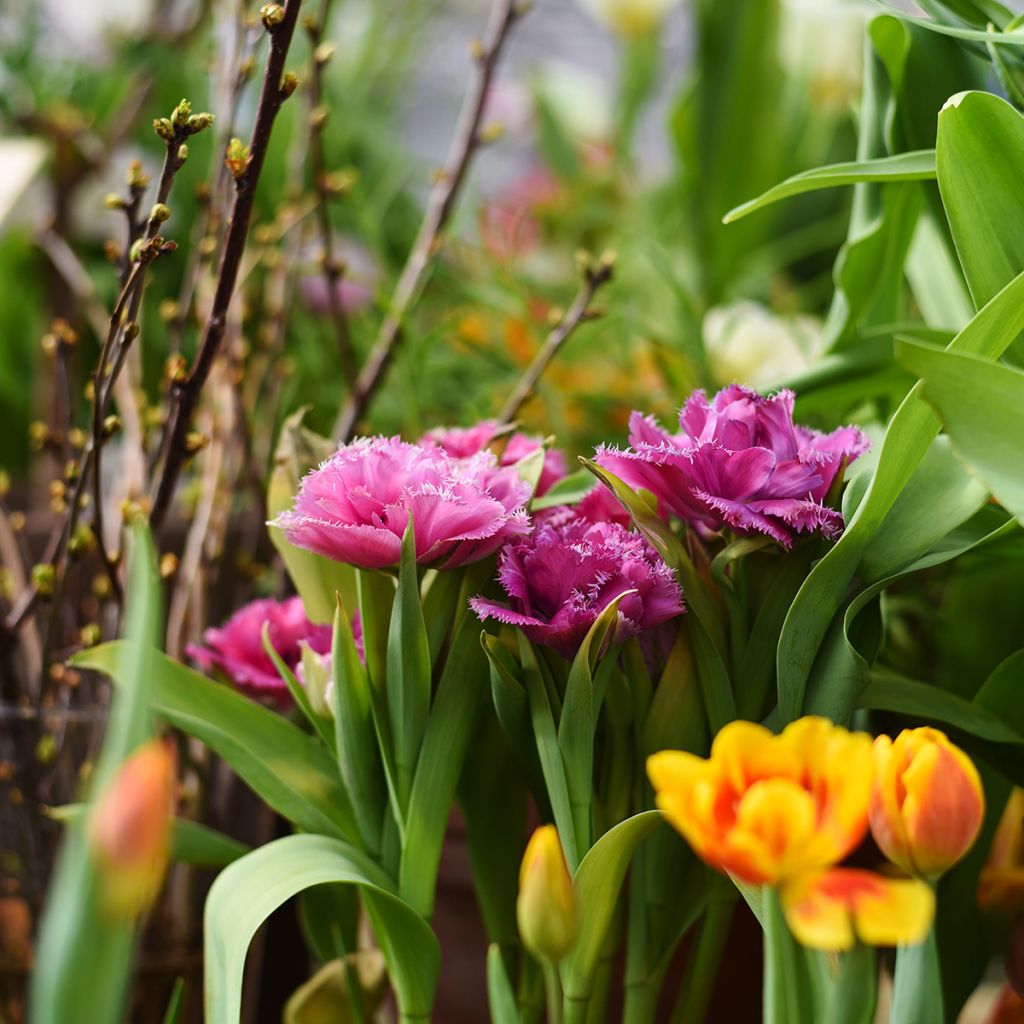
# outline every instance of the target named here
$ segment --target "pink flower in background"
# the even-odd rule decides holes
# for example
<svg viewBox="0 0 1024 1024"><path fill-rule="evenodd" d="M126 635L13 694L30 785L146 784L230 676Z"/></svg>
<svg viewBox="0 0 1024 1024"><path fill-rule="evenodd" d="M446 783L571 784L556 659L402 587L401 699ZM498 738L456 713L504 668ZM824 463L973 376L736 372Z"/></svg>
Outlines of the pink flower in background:
<svg viewBox="0 0 1024 1024"><path fill-rule="evenodd" d="M333 245L333 257L344 264L344 272L335 284L335 292L342 310L345 314L354 314L368 307L372 302L381 278L381 271L371 251L354 239L340 235L335 237ZM313 314L327 317L331 311L327 279L318 266L314 266L298 280L299 290L303 300Z"/></svg>
<svg viewBox="0 0 1024 1024"><path fill-rule="evenodd" d="M439 427L426 432L419 443L436 445L454 458L468 458L486 449L498 436L499 425L496 420L484 420L470 427ZM499 464L504 467L511 466L543 445L541 438L520 433L514 433L509 437L499 460ZM556 449L548 449L545 454L544 463L536 492L537 496L546 493L552 485L566 476L567 470L564 453Z"/></svg>
<svg viewBox="0 0 1024 1024"><path fill-rule="evenodd" d="M672 436L652 418L634 412L630 420L630 448L623 450L601 445L596 461L634 488L646 488L656 496L662 516L673 514L691 524L704 538L726 527L743 534L762 533L788 548L797 533L818 531L832 539L844 528L841 514L823 502L841 469L868 449L868 440L858 429L847 426L825 434L793 424L793 393L785 389L769 398L735 384L720 391L709 404L703 391L695 391L684 405L679 417L681 432Z"/></svg>
<svg viewBox="0 0 1024 1024"><path fill-rule="evenodd" d="M399 564L402 538L412 514L418 564L448 569L482 559L497 550L506 540L529 533L530 525L524 507L531 490L513 469L498 467L494 454L485 451L464 459L454 458L438 446L406 443L397 438L373 437L349 443L303 478L292 509L273 520L292 544L332 559L367 569L379 569Z"/></svg>
<svg viewBox="0 0 1024 1024"><path fill-rule="evenodd" d="M328 625L317 625L310 623L300 597L293 597L279 602L272 599L260 599L243 606L222 627L206 629L202 645L189 645L185 652L205 673L217 668L241 689L253 696L270 696L285 704L289 699L288 690L263 646L262 633L264 623L268 621L270 642L287 666L294 670L301 659L301 642L305 641L318 654L330 653L333 629ZM353 624L361 645L361 625Z"/></svg>
<svg viewBox="0 0 1024 1024"><path fill-rule="evenodd" d="M479 596L471 599L471 606L481 619L491 618L519 627L530 640L550 646L567 658L572 658L594 621L615 597L634 589L619 605L615 639L620 641L654 627L682 613L684 600L673 572L642 537L614 523L577 520L560 525L541 524L530 537L508 545L501 553L498 578L509 599L508 607Z"/></svg>

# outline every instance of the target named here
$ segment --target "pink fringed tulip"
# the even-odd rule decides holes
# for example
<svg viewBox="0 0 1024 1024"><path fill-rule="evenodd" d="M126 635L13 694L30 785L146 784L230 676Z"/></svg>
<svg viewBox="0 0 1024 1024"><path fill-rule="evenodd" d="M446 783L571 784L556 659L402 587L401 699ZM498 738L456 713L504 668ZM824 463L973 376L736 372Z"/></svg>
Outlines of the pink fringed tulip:
<svg viewBox="0 0 1024 1024"><path fill-rule="evenodd" d="M788 548L798 533L819 531L827 537L836 537L844 527L841 514L823 503L841 468L867 450L868 441L856 428L846 427L824 434L793 424L793 393L785 389L768 398L735 384L719 392L709 404L703 391L693 392L680 413L680 433L671 435L650 418L634 412L630 421L630 448L621 450L601 445L596 461L634 488L644 488L656 495L661 515L675 514L706 538L725 527L741 534L764 534Z"/></svg>
<svg viewBox="0 0 1024 1024"><path fill-rule="evenodd" d="M984 817L984 793L978 771L968 756L936 728L905 729L894 741L887 736L877 736L874 746L875 774L869 817L872 835L884 854L907 873L924 878L934 878L945 872L964 856L976 839Z"/></svg>
<svg viewBox="0 0 1024 1024"><path fill-rule="evenodd" d="M540 525L528 539L507 546L500 556L499 579L509 597L509 607L478 596L470 604L481 619L492 618L518 627L533 641L550 646L568 659L574 656L590 627L613 599L628 591L633 591L619 605L615 639L621 640L654 627L682 613L684 601L674 574L644 538L613 523L576 520L560 525Z"/></svg>
<svg viewBox="0 0 1024 1024"><path fill-rule="evenodd" d="M293 508L274 520L291 543L332 559L367 569L379 569L399 564L402 538L412 515L417 560L420 565L449 569L484 558L498 549L506 540L526 534L530 528L524 506L530 495L530 488L513 469L497 467L494 455L487 451L458 460L437 446L409 444L397 438L373 437L348 444L302 480Z"/></svg>
<svg viewBox="0 0 1024 1024"><path fill-rule="evenodd" d="M441 427L430 430L422 437L420 444L435 444L455 459L469 458L488 448L498 437L499 423L495 420L484 420L470 427ZM512 465L543 446L541 438L515 432L508 439L498 463L505 468ZM547 492L553 484L565 477L567 472L565 457L561 451L551 448L546 451L543 467L536 491L538 497Z"/></svg>
<svg viewBox="0 0 1024 1024"><path fill-rule="evenodd" d="M222 627L206 629L203 645L189 645L185 652L205 672L217 668L241 689L253 696L268 696L286 704L290 698L287 688L263 646L262 633L264 623L269 623L270 642L287 666L294 671L301 661L303 641L317 654L329 654L332 641L332 628L327 625L315 625L308 620L301 598L293 597L280 602L270 599L256 600L239 609ZM353 623L357 646L361 646L362 633L361 624L357 617Z"/></svg>

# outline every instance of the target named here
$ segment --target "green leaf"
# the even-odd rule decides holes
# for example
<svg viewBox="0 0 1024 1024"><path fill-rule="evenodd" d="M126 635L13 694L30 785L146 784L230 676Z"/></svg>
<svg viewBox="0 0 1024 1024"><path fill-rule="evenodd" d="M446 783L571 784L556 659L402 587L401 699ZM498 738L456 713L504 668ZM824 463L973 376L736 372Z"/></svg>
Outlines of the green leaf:
<svg viewBox="0 0 1024 1024"><path fill-rule="evenodd" d="M575 505L594 489L594 482L591 473L585 469L581 469L557 481L541 496L533 498L530 504L531 511L535 512L561 505Z"/></svg>
<svg viewBox="0 0 1024 1024"><path fill-rule="evenodd" d="M389 970L401 1013L407 1018L429 1018L438 979L440 954L437 942L427 923L395 895L393 882L373 861L345 842L319 835L294 835L271 842L231 865L218 876L208 894L204 918L206 1024L239 1024L244 966L249 944L263 921L288 899L309 888L328 883L344 883L360 887Z"/></svg>
<svg viewBox="0 0 1024 1024"><path fill-rule="evenodd" d="M860 696L857 707L907 715L925 720L942 722L980 738L996 742L1024 744L1024 737L1001 717L985 709L982 703L974 703L930 684L906 678L887 671L872 672L872 681Z"/></svg>
<svg viewBox="0 0 1024 1024"><path fill-rule="evenodd" d="M810 988L803 956L785 921L777 889L763 887L763 918L765 953L764 976L764 1024L812 1024Z"/></svg>
<svg viewBox="0 0 1024 1024"><path fill-rule="evenodd" d="M610 602L590 627L571 665L558 727L557 739L563 762L572 810L577 849L584 852L590 848L592 831L591 806L593 788L594 734L600 709L600 698L595 692L593 673L605 643L614 633L620 603L627 596L637 591L628 590L617 596Z"/></svg>
<svg viewBox="0 0 1024 1024"><path fill-rule="evenodd" d="M865 495L841 538L809 574L787 615L777 652L777 669L780 709L784 722L798 718L815 655L859 565L865 549L900 494L939 430L939 422L922 398L920 384L913 389L895 413L887 428L877 465ZM1024 273L988 303L952 341L948 350L973 353L989 359L997 359L1024 327Z"/></svg>
<svg viewBox="0 0 1024 1024"><path fill-rule="evenodd" d="M908 342L899 342L897 349L898 361L921 378L924 398L937 412L957 452L991 490L1000 503L1024 523L1024 451L1020 445L1024 434L1024 372L1012 367Z"/></svg>
<svg viewBox="0 0 1024 1024"><path fill-rule="evenodd" d="M332 646L332 664L334 683L331 696L335 732L333 745L337 752L339 772L352 802L354 814L366 850L374 855L380 851L386 794L381 758L376 739L370 682L355 645L352 627L339 596L335 613Z"/></svg>
<svg viewBox="0 0 1024 1024"><path fill-rule="evenodd" d="M939 115L936 155L939 188L959 259L976 306L983 306L1024 268L1024 212L1021 208L1019 183L1024 172L1024 117L1003 99L986 92L964 92L950 99Z"/></svg>
<svg viewBox="0 0 1024 1024"><path fill-rule="evenodd" d="M389 631L395 597L395 583L391 577L381 572L369 570L357 570L356 579L359 607L363 629L366 666L376 697L376 704L382 712L386 707L386 672Z"/></svg>
<svg viewBox="0 0 1024 1024"><path fill-rule="evenodd" d="M936 175L935 150L921 150L884 157L834 164L799 173L787 179L761 195L729 211L722 220L728 224L773 203L789 197L816 190L859 183L933 180Z"/></svg>
<svg viewBox="0 0 1024 1024"><path fill-rule="evenodd" d="M409 801L400 873L400 892L406 901L425 917L430 917L433 910L437 873L452 803L468 745L478 724L486 693L486 662L478 640L479 623L466 616L453 642L427 723Z"/></svg>
<svg viewBox="0 0 1024 1024"><path fill-rule="evenodd" d="M973 704L991 714L996 716L1019 736L1024 736L1024 703L1020 699L1020 682L1024 675L1024 648L1010 655L995 668L975 695Z"/></svg>
<svg viewBox="0 0 1024 1024"><path fill-rule="evenodd" d="M914 17L885 0L872 0L879 6L883 8L891 15L911 25L944 35L959 39L1003 45L1024 46L1024 31L1018 29L1007 33L990 33L983 30L966 28L947 24L932 20Z"/></svg>
<svg viewBox="0 0 1024 1024"><path fill-rule="evenodd" d="M874 1021L877 1007L878 967L876 951L871 947L858 943L854 948L839 957L838 975L829 993L824 1024L870 1024Z"/></svg>
<svg viewBox="0 0 1024 1024"><path fill-rule="evenodd" d="M915 946L900 946L897 951L893 982L893 994L890 1015L891 1024L944 1024L942 977L934 927L923 943Z"/></svg>
<svg viewBox="0 0 1024 1024"><path fill-rule="evenodd" d="M184 978L180 977L175 981L162 1024L179 1024L183 1004Z"/></svg>
<svg viewBox="0 0 1024 1024"><path fill-rule="evenodd" d="M29 1019L32 1024L47 1024L69 1020L118 1021L123 1015L137 929L135 920L112 917L101 908L99 896L101 873L88 838L91 809L69 827L60 850L36 945L35 965L29 986ZM150 695L160 618L160 584L152 542L144 526L132 528L126 601L128 639L116 645L110 664L126 682L113 698L103 747L89 788L92 801L102 794L128 756L153 735Z"/></svg>
<svg viewBox="0 0 1024 1024"><path fill-rule="evenodd" d="M487 958L487 975L488 1005L492 1024L520 1024L519 1012L514 993L503 959L500 947L496 944L491 944L488 949Z"/></svg>
<svg viewBox="0 0 1024 1024"><path fill-rule="evenodd" d="M587 853L574 875L574 882L580 914L579 936L572 951L559 968L566 1001L587 1003L591 997L595 975L607 932L611 924L625 873L636 849L662 819L660 811L644 811L618 824L602 836Z"/></svg>
<svg viewBox="0 0 1024 1024"><path fill-rule="evenodd" d="M399 806L406 811L430 706L431 692L431 658L420 596L413 521L410 515L403 542L398 586L393 607L387 652L387 704L392 737L394 744Z"/></svg>
<svg viewBox="0 0 1024 1024"><path fill-rule="evenodd" d="M304 830L354 840L358 834L351 805L339 781L333 758L322 745L284 718L221 684L215 683L162 654L155 654L150 678L154 710L173 725L198 738L226 760L236 772L269 806ZM124 645L116 641L89 649L74 657L75 665L108 673L121 685L131 685L121 673L118 661Z"/></svg>

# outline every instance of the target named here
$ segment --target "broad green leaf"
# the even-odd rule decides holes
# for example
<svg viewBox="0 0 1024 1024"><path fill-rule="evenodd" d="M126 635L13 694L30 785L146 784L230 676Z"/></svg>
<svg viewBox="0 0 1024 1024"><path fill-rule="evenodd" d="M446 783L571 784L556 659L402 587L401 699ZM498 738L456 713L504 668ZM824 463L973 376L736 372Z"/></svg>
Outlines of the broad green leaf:
<svg viewBox="0 0 1024 1024"><path fill-rule="evenodd" d="M910 679L885 671L872 672L872 681L860 696L857 707L901 714L929 721L942 722L980 738L996 742L1024 744L1024 737L1001 717L985 709L982 703L974 703L930 684Z"/></svg>
<svg viewBox="0 0 1024 1024"><path fill-rule="evenodd" d="M230 764L237 774L272 808L306 831L353 839L358 835L349 799L341 786L333 758L322 745L280 715L160 654L155 655L151 676L153 710L177 727L203 741ZM86 650L74 658L74 664L107 673L124 686L130 682L120 675L118 660L124 645L117 641Z"/></svg>
<svg viewBox="0 0 1024 1024"><path fill-rule="evenodd" d="M387 705L397 773L397 790L400 808L406 810L429 711L431 695L431 659L420 596L413 521L410 515L403 540L399 581L392 612L387 651Z"/></svg>
<svg viewBox="0 0 1024 1024"><path fill-rule="evenodd" d="M607 933L617 905L624 876L636 849L662 819L660 811L644 811L618 824L598 840L583 859L574 875L574 882L580 913L580 932L574 948L560 967L563 990L567 1000L586 1003L591 997L595 973Z"/></svg>
<svg viewBox="0 0 1024 1024"><path fill-rule="evenodd" d="M967 472L952 452L947 439L941 436L935 439L864 552L858 575L868 583L892 574L925 554L932 546L979 510L988 499L988 490Z"/></svg>
<svg viewBox="0 0 1024 1024"><path fill-rule="evenodd" d="M36 946L35 965L29 985L29 1022L38 1024L75 1020L118 1021L123 1016L137 929L135 920L115 918L104 912L100 902L101 875L88 838L91 806L85 815L71 822L60 850ZM132 528L126 606L128 639L117 644L110 664L126 682L113 698L104 744L89 788L92 800L99 798L127 757L152 736L153 726L150 700L160 616L160 585L152 542L145 527Z"/></svg>
<svg viewBox="0 0 1024 1024"><path fill-rule="evenodd" d="M1010 46L1024 46L1024 30L1018 29L1004 33L991 33L984 30L967 28L912 16L886 0L872 0L880 7L884 9L892 16L904 21L910 25L922 28L943 35L959 39Z"/></svg>
<svg viewBox="0 0 1024 1024"><path fill-rule="evenodd" d="M488 1005L492 1024L519 1024L520 1019L519 1011L515 996L503 959L500 947L496 944L491 944L487 953L487 975Z"/></svg>
<svg viewBox="0 0 1024 1024"><path fill-rule="evenodd" d="M407 1018L429 1019L438 978L440 955L436 939L425 921L394 894L394 883L373 861L345 842L319 835L296 835L270 842L225 869L216 879L207 898L204 919L205 951L205 996L207 1024L238 1024L240 1019L244 965L249 944L261 924L288 899L313 886L336 882L360 887L374 926L375 934L386 961L401 1013Z"/></svg>
<svg viewBox="0 0 1024 1024"><path fill-rule="evenodd" d="M922 398L920 384L911 391L889 423L876 467L865 495L841 538L809 574L789 611L777 649L777 667L780 709L784 722L798 718L815 655L859 565L866 548L939 431L939 422ZM972 353L988 359L997 359L1024 327L1024 273L989 302L951 342L948 351Z"/></svg>
<svg viewBox="0 0 1024 1024"><path fill-rule="evenodd" d="M356 581L359 607L363 629L366 666L376 697L377 706L380 711L386 710L386 672L389 631L395 597L395 583L391 577L381 572L369 570L356 570Z"/></svg>
<svg viewBox="0 0 1024 1024"><path fill-rule="evenodd" d="M1024 736L1024 704L1021 700L1021 681L1024 677L1024 648L1005 658L989 676L977 693L973 701L974 705L997 717L1018 735Z"/></svg>
<svg viewBox="0 0 1024 1024"><path fill-rule="evenodd" d="M379 854L385 809L386 791L380 753L376 740L370 682L355 645L352 627L340 598L335 612L332 648L332 666L334 681L331 697L335 733L334 740L340 774L352 802L354 813L365 848L372 854Z"/></svg>
<svg viewBox="0 0 1024 1024"><path fill-rule="evenodd" d="M943 995L938 950L934 927L923 943L913 946L900 946L897 952L893 980L893 994L890 1015L891 1024L944 1024Z"/></svg>
<svg viewBox="0 0 1024 1024"><path fill-rule="evenodd" d="M860 183L933 180L936 174L934 150L921 150L884 157L834 164L799 173L787 179L761 195L729 211L722 220L729 224L755 211L780 200L814 190Z"/></svg>
<svg viewBox="0 0 1024 1024"><path fill-rule="evenodd" d="M556 482L541 496L533 498L530 504L530 509L534 512L561 505L575 505L595 487L592 475L585 469L581 469Z"/></svg>
<svg viewBox="0 0 1024 1024"><path fill-rule="evenodd" d="M877 1006L878 969L877 954L873 947L858 942L852 949L839 957L838 975L828 992L824 1024L874 1024ZM816 954L820 959L824 959L825 954Z"/></svg>
<svg viewBox="0 0 1024 1024"><path fill-rule="evenodd" d="M939 115L936 154L939 187L960 262L976 306L982 306L1024 269L1024 210L1020 202L1019 183L1024 172L1024 117L1003 99L986 92L965 92L951 98Z"/></svg>
<svg viewBox="0 0 1024 1024"><path fill-rule="evenodd" d="M964 327L974 315L974 306L961 269L951 245L944 225L939 227L937 214L929 208L924 211L918 221L909 251L905 270L915 302L926 322L933 327L952 329L952 334ZM948 343L949 338L942 340L942 344Z"/></svg>
<svg viewBox="0 0 1024 1024"><path fill-rule="evenodd" d="M1024 449L1021 444L1024 433L1024 372L1009 366L901 341L896 349L899 362L921 378L924 398L937 412L956 451L964 461L991 490L1000 503L1024 523Z"/></svg>
<svg viewBox="0 0 1024 1024"><path fill-rule="evenodd" d="M406 833L399 878L402 898L425 917L432 916L437 875L447 825L466 750L478 725L486 694L487 672L486 661L478 640L480 624L466 616L454 640L439 683L436 696L429 715L412 785L406 820Z"/></svg>
<svg viewBox="0 0 1024 1024"><path fill-rule="evenodd" d="M785 920L777 890L766 886L763 890L763 918L765 958L763 990L764 1024L813 1024L810 984L802 951L791 934Z"/></svg>
<svg viewBox="0 0 1024 1024"><path fill-rule="evenodd" d="M710 731L713 736L722 728L737 717L736 703L729 674L719 653L700 620L695 617L685 619L681 628L689 632L697 667L697 677Z"/></svg>

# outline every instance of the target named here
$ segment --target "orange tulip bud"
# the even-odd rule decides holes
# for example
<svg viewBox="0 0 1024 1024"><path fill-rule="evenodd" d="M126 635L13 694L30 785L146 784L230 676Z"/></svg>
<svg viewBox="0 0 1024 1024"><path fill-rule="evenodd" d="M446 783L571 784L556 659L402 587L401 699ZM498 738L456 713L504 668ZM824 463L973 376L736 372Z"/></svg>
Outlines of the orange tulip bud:
<svg viewBox="0 0 1024 1024"><path fill-rule="evenodd" d="M970 848L978 834L984 815L984 795L979 775L971 760L940 731L929 727L905 730L893 742L888 736L878 736L874 746L875 774L870 811L870 827L876 842L886 856L907 873L926 878L937 877L954 865Z"/></svg>
<svg viewBox="0 0 1024 1024"><path fill-rule="evenodd" d="M96 805L91 824L91 840L98 864L102 903L107 913L117 917L134 917L146 911L158 894L169 857L176 782L176 754L170 741L152 740L140 747L126 759Z"/></svg>
<svg viewBox="0 0 1024 1024"><path fill-rule="evenodd" d="M579 917L576 896L555 825L545 825L536 830L529 841L521 866L516 910L520 934L526 948L535 955L556 964L566 956L573 946L579 928Z"/></svg>
<svg viewBox="0 0 1024 1024"><path fill-rule="evenodd" d="M789 928L800 943L810 947L837 952L849 950L857 940L870 945L887 946L918 944L925 939L932 925L935 902L933 890L924 882L914 879L890 879L870 871L848 868L835 868L820 872L808 874L785 886L780 896Z"/></svg>
<svg viewBox="0 0 1024 1024"><path fill-rule="evenodd" d="M778 885L801 874L835 864L860 843L867 829L867 813L871 782L871 739L865 734L851 733L823 718L809 717L796 721L776 736L760 725L742 721L730 723L717 734L708 760L681 751L663 751L648 758L647 767L659 808L705 862L750 884Z"/></svg>

